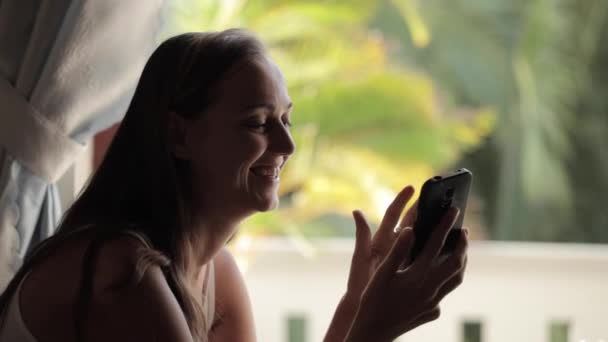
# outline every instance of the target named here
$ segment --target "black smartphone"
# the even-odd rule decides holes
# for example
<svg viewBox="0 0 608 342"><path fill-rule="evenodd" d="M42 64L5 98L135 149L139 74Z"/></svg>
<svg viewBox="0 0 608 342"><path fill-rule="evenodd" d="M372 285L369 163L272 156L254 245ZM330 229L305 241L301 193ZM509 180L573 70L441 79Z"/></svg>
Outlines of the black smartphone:
<svg viewBox="0 0 608 342"><path fill-rule="evenodd" d="M472 173L464 167L457 170L430 178L423 185L418 201L417 213L414 225L415 241L412 253L412 262L423 249L433 230L439 223L450 207L457 207L460 211L459 216L456 222L448 234L447 239L441 253L448 253L453 251L462 233L462 226L466 208L468 196L472 181Z"/></svg>

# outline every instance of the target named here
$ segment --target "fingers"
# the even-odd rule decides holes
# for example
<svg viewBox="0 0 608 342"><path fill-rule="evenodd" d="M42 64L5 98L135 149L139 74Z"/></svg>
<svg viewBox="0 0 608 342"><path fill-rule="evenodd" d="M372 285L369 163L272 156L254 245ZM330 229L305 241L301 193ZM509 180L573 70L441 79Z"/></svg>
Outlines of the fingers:
<svg viewBox="0 0 608 342"><path fill-rule="evenodd" d="M433 231L429 239L414 263L412 266L413 271L419 272L426 269L426 270L430 269L434 261L439 254L445 242L449 231L454 225L459 214L458 208L452 207L448 211L442 218L438 226L436 227L432 227Z"/></svg>
<svg viewBox="0 0 608 342"><path fill-rule="evenodd" d="M457 273L462 271L466 266L467 256L466 252L468 248L468 239L467 234L465 229L461 235L460 235L458 243L456 247L452 253L450 253L444 261L434 269L433 274L429 280L432 280L432 277L434 277L442 283L441 279L446 279Z"/></svg>
<svg viewBox="0 0 608 342"><path fill-rule="evenodd" d="M355 245L353 255L351 261L351 265L349 277L348 287L350 291L356 291L363 290L356 288L361 284L361 279L370 275L366 274L361 274L362 270L367 270L368 268L365 264L369 259L371 240L371 231L367 222L361 211L356 210L352 213L356 224Z"/></svg>
<svg viewBox="0 0 608 342"><path fill-rule="evenodd" d="M453 276L439 288L435 297L435 302L438 303L448 294L462 284L464 277L464 272L460 272Z"/></svg>
<svg viewBox="0 0 608 342"><path fill-rule="evenodd" d="M410 329L410 330L415 328L419 326L435 320L439 318L441 313L439 306L438 306L433 309L427 312L426 312L417 318L415 320Z"/></svg>
<svg viewBox="0 0 608 342"><path fill-rule="evenodd" d="M415 190L410 184L403 189L399 193L387 209L374 239L380 240L387 250L391 245L393 241L394 229L396 227L404 208L413 195Z"/></svg>
<svg viewBox="0 0 608 342"><path fill-rule="evenodd" d="M418 206L418 198L407 211L402 218L401 223L400 221L399 225L395 228L397 233L397 231L406 227L413 227L416 219ZM402 263L399 269L402 270L408 267L411 263L411 254L408 254L405 259Z"/></svg>
<svg viewBox="0 0 608 342"><path fill-rule="evenodd" d="M369 253L371 241L371 231L369 226L362 212L358 210L352 212L356 227L355 238L355 246L354 250L353 259L356 257L360 257L367 258Z"/></svg>
<svg viewBox="0 0 608 342"><path fill-rule="evenodd" d="M393 275L399 268L404 261L408 259L414 244L414 238L413 228L407 227L400 231L390 251L380 266L378 272L381 272L386 275Z"/></svg>
<svg viewBox="0 0 608 342"><path fill-rule="evenodd" d="M466 251L468 247L468 241L467 234L463 233L454 252L449 255L441 264L436 266L430 273L425 284L428 288L437 289L432 293L432 297L435 297L438 303L446 295L462 283L463 277L467 262L467 256Z"/></svg>
<svg viewBox="0 0 608 342"><path fill-rule="evenodd" d="M418 198L413 204L407 211L399 224L399 227L413 227L416 219L418 206Z"/></svg>
<svg viewBox="0 0 608 342"><path fill-rule="evenodd" d="M355 242L355 248L353 258L358 255L367 256L361 254L369 252L369 246L371 242L371 231L369 226L362 212L358 210L353 211L353 215L355 222L356 227Z"/></svg>
<svg viewBox="0 0 608 342"><path fill-rule="evenodd" d="M403 252L405 255L398 267L397 269L398 271L402 271L406 269L410 266L412 262L411 258L412 254L412 250L414 246L415 240L415 235L413 231L413 228L409 227L407 227L403 229L407 229L411 230L411 234L412 236L409 243L406 248Z"/></svg>

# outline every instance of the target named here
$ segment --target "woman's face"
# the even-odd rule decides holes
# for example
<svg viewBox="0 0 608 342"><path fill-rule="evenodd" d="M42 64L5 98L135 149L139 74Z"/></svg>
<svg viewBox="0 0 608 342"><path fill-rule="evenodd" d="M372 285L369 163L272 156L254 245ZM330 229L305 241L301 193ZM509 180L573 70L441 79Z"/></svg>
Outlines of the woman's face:
<svg viewBox="0 0 608 342"><path fill-rule="evenodd" d="M215 102L203 115L185 128L183 140L187 159L191 160L194 191L199 210L211 210L216 214L245 215L258 211L266 211L276 208L278 204L278 188L280 181L280 173L290 155L295 151L295 145L289 130L289 126L292 104L288 94L283 76L277 66L269 58L258 58L257 60L241 62L232 69L227 78L218 84L218 97Z"/></svg>

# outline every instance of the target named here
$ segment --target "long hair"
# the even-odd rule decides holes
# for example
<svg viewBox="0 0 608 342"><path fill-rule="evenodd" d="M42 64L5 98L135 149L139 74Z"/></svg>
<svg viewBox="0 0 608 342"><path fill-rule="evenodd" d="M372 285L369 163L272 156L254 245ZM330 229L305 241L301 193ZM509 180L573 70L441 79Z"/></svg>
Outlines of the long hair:
<svg viewBox="0 0 608 342"><path fill-rule="evenodd" d="M207 329L203 310L191 293L185 280L194 247L191 238L194 215L188 162L174 157L169 146L167 129L168 113L172 111L187 119L198 119L217 98L217 85L237 63L265 55L264 46L253 34L241 29L230 29L221 32L187 33L170 38L162 43L153 53L146 64L127 112L101 164L71 207L66 211L55 234L38 246L27 258L0 298L0 317L22 279L35 263L48 255L75 230L88 226L95 227L98 231L88 248L83 261L83 272L76 308L76 332L80 339L91 296L92 278L94 274L94 259L102 243L126 231L134 232L149 241L153 249L141 252L134 274L139 279L149 265L156 264L161 266L171 289L185 316L194 340L206 341Z"/></svg>

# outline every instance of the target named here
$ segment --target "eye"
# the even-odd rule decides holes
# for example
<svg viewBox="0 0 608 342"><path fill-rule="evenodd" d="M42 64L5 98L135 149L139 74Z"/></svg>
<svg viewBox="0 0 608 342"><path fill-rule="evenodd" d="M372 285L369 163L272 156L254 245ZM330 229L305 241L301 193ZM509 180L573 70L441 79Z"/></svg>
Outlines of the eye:
<svg viewBox="0 0 608 342"><path fill-rule="evenodd" d="M251 122L249 122L245 123L245 126L250 129L255 131L264 132L266 129L267 124L265 122L253 121Z"/></svg>
<svg viewBox="0 0 608 342"><path fill-rule="evenodd" d="M292 126L292 122L291 122L289 113L288 113L281 115L281 121L283 125L289 128L293 127Z"/></svg>

